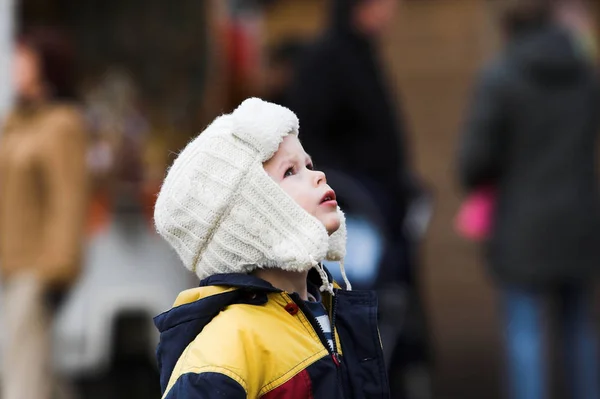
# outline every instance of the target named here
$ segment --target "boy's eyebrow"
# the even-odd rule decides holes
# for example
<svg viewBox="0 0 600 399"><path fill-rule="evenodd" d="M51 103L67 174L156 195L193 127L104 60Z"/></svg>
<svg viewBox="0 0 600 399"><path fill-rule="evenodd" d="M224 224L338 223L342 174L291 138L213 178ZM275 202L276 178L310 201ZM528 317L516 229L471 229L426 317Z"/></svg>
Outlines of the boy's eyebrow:
<svg viewBox="0 0 600 399"><path fill-rule="evenodd" d="M281 157L281 159L278 163L278 164L277 168L281 169L285 167L289 164L290 160L290 158L288 154L285 154L287 155Z"/></svg>
<svg viewBox="0 0 600 399"><path fill-rule="evenodd" d="M293 158L297 160L299 159L295 156L291 156L287 155L289 156L282 157L282 159L279 163L278 168L283 168L289 161L290 163L290 158ZM313 160L311 156L310 155L305 153L306 160L311 164L313 164Z"/></svg>

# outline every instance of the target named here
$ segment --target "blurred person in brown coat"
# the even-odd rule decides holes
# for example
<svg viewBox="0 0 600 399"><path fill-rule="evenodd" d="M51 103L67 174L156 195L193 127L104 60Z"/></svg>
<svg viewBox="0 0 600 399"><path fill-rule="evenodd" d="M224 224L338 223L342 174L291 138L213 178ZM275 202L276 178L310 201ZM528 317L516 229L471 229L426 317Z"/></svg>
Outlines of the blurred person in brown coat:
<svg viewBox="0 0 600 399"><path fill-rule="evenodd" d="M41 399L50 398L54 389L51 368L51 321L60 297L74 282L79 274L83 231L87 201L86 136L82 114L73 103L73 87L72 52L65 38L57 30L37 28L26 32L18 40L15 47L13 76L17 101L4 124L0 141L0 267L2 282L2 315L4 323L4 340L2 370L2 399Z"/></svg>

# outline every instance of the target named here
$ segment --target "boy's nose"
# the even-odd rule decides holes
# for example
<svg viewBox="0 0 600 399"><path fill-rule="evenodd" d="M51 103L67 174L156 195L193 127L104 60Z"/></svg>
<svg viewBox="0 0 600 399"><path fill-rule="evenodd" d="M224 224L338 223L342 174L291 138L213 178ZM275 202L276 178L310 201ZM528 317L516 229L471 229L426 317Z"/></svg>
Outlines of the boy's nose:
<svg viewBox="0 0 600 399"><path fill-rule="evenodd" d="M327 183L327 181L325 173L321 171L314 171L315 175L315 182L316 186Z"/></svg>

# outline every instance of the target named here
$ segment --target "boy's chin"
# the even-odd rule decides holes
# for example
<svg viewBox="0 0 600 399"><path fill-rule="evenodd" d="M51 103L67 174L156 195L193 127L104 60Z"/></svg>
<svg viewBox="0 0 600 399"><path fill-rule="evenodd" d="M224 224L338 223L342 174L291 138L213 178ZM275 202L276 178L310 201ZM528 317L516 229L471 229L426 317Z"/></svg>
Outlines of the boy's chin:
<svg viewBox="0 0 600 399"><path fill-rule="evenodd" d="M334 233L339 229L341 224L340 219L337 215L326 221L322 221L327 231L330 236Z"/></svg>

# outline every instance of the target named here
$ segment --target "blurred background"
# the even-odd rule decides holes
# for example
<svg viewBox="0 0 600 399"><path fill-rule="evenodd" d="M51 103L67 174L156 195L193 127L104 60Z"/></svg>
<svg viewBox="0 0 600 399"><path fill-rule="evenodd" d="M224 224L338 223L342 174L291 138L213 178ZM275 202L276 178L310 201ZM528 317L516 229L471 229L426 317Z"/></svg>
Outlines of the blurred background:
<svg viewBox="0 0 600 399"><path fill-rule="evenodd" d="M85 146L56 150L73 161L48 174L83 168L87 177L73 175L79 184L61 186L61 194L35 204L0 199L1 216L22 215L24 207L51 209L65 198L85 198L85 210L76 215L80 223L79 244L83 246L77 277L48 279L57 298L40 310L53 330L51 367L55 376L54 397L160 398L154 353L157 337L151 318L170 307L179 291L197 285L196 279L181 267L176 257L155 234L152 227L152 206L166 169L179 150L219 114L232 111L245 97L257 96L288 106L300 116L301 135L312 155L321 145L338 164L319 154L314 159L323 164L350 217L348 271L359 287L380 289L384 341L391 342L387 353L394 398L501 398L506 394L503 322L496 283L487 274L481 244L460 236L453 227L463 199L456 157L478 72L504 45L501 29L494 17L494 4L503 0L395 0L392 15L364 14L365 27L387 23L386 29L375 30L367 51L360 43L333 43L323 33L333 29L331 2L323 0L145 0L0 0L0 115L4 121L5 149L0 148L0 176L4 176L0 197L10 197L9 176L25 176L28 168L11 166L11 154L35 145L8 140L14 130L41 131L65 118L62 109L36 120L41 101L25 83L16 82L14 62L23 47L33 49L35 61L42 58L36 40L19 39L33 26L62 32L63 41L71 43L73 68L68 75L75 91L68 101L76 100L78 125L85 134ZM28 323L11 304L21 301L15 291L33 289L26 281L11 282L14 271L2 275L1 337L23 334ZM329 141L317 142L318 131L338 122L326 112L355 114L360 103L373 112L347 124L364 128L362 142L339 134ZM585 25L591 44L600 33L595 27L600 10L596 3L565 1L577 5L572 12L574 24ZM364 79L367 88L350 91L358 102L330 108L324 101L337 101L336 86L328 84L336 73L349 77L344 88ZM320 50L345 57L352 71L318 75L331 62L318 63ZM349 166L358 156L338 157L338 152L356 153L356 145L368 154L365 167ZM2 352L4 374L19 356L19 346ZM46 398L45 394L18 392L6 393L7 399ZM4 258L20 242L0 243ZM560 374L561 359L547 362L554 374ZM387 167L395 171L387 179L372 178ZM561 378L551 378L552 391L561 392ZM352 9L356 3L388 0L348 0L344 6ZM63 212L78 213L75 201ZM1 236L12 235L0 221ZM403 182L395 189L389 182L395 179ZM303 128L316 132L303 138ZM54 180L69 180L66 172ZM74 152L82 152L79 165ZM322 117L323 126L312 123ZM34 384L22 378L20 385ZM31 356L30 362L46 361ZM50 160L41 165L61 164ZM397 226L387 226L391 217Z"/></svg>

